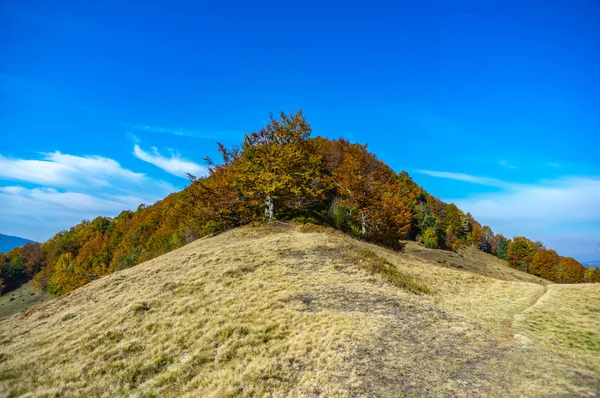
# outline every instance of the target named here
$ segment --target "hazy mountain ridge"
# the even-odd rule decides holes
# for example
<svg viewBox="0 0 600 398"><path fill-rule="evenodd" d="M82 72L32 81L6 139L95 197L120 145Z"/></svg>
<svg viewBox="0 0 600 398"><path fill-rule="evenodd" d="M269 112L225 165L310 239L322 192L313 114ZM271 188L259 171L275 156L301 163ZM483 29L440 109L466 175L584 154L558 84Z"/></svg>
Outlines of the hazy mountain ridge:
<svg viewBox="0 0 600 398"><path fill-rule="evenodd" d="M583 265L587 267L591 267L595 268L600 269L600 260L592 260L590 261L582 262Z"/></svg>
<svg viewBox="0 0 600 398"><path fill-rule="evenodd" d="M34 242L31 240L19 237L1 234L0 235L0 253L6 253L14 248L22 246L29 242Z"/></svg>

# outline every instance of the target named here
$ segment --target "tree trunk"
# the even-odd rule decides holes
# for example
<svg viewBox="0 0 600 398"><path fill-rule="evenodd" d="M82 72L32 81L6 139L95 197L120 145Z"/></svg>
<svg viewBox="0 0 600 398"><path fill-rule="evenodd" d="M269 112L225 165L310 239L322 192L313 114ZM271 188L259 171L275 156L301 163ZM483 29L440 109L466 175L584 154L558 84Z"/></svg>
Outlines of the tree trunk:
<svg viewBox="0 0 600 398"><path fill-rule="evenodd" d="M367 214L365 213L361 213L361 221L362 233L363 235L367 233L367 229L366 225L367 219Z"/></svg>
<svg viewBox="0 0 600 398"><path fill-rule="evenodd" d="M269 196L265 201L265 206L266 204L265 211L265 218L268 220L272 220L274 217L274 203L273 198Z"/></svg>

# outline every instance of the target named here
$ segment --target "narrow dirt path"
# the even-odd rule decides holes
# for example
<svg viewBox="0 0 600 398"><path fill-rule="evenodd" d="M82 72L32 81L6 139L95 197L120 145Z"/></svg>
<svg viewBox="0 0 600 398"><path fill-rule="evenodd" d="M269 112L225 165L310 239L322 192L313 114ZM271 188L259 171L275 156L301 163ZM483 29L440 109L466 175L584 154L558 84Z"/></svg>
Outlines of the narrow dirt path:
<svg viewBox="0 0 600 398"><path fill-rule="evenodd" d="M504 321L502 329L503 340L513 343L517 341L516 336L516 332L513 326L516 319L521 316L527 311L538 304L543 297L545 297L549 290L549 285L545 285L543 293L537 296L534 302L519 312L512 315L511 320Z"/></svg>
<svg viewBox="0 0 600 398"><path fill-rule="evenodd" d="M516 316L524 314L526 311L538 304L541 299L548 293L549 289L549 285L545 285L544 288L544 292L536 298L536 300L529 306L520 312L516 314L513 315L513 321Z"/></svg>

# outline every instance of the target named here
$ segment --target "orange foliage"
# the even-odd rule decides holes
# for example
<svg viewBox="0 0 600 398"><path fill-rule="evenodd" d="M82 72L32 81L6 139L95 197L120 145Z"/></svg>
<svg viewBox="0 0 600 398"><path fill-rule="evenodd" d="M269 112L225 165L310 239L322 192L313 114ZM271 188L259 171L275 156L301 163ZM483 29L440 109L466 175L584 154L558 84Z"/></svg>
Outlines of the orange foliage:
<svg viewBox="0 0 600 398"><path fill-rule="evenodd" d="M559 255L554 250L540 249L535 254L533 257L530 268L530 273L537 276L553 281L557 281L557 276L559 265Z"/></svg>

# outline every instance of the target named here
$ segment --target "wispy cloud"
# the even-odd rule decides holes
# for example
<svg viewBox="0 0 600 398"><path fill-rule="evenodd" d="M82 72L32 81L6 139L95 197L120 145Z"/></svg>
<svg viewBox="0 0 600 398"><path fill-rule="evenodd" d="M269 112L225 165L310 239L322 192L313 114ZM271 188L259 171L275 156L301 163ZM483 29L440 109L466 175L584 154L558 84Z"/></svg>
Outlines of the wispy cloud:
<svg viewBox="0 0 600 398"><path fill-rule="evenodd" d="M27 188L20 186L6 186L0 188L0 223L3 233L11 233L19 236L23 236L40 241L46 240L55 233L78 223L85 219L92 219L99 216L114 216L126 209L135 209L142 203L151 203L158 199L154 197L130 195L95 195L77 192L66 192L47 187Z"/></svg>
<svg viewBox="0 0 600 398"><path fill-rule="evenodd" d="M182 158L176 154L172 153L170 157L166 157L160 154L156 147L152 147L152 152L146 152L137 144L135 144L133 154L139 159L154 165L169 173L179 177L186 178L188 173L198 176L207 174L207 169L191 161Z"/></svg>
<svg viewBox="0 0 600 398"><path fill-rule="evenodd" d="M47 185L55 187L68 187L84 185L91 185L97 187L110 186L112 181L117 179L137 183L144 179L145 175L122 168L119 163L112 159L99 156L77 156L65 154L57 151L52 153L42 153L41 159L18 159L8 158L0 155L0 179L23 181L43 185Z"/></svg>
<svg viewBox="0 0 600 398"><path fill-rule="evenodd" d="M511 187L513 184L508 183L498 179L484 177L480 177L467 174L451 172L441 171L436 171L419 169L414 172L434 177L454 180L472 183L481 185L504 188Z"/></svg>
<svg viewBox="0 0 600 398"><path fill-rule="evenodd" d="M9 211L14 214L32 217L44 217L50 214L55 215L67 215L71 213L88 214L93 217L112 214L145 202L142 197L127 195L111 195L107 198L76 192L63 192L56 189L47 187L35 188L27 188L19 186L0 187L0 197L7 200L2 202L7 204L0 211L4 212ZM7 196L18 197L20 200L12 200Z"/></svg>
<svg viewBox="0 0 600 398"><path fill-rule="evenodd" d="M505 168L512 169L516 169L516 166L510 164L508 160L500 160L498 164L503 167Z"/></svg>
<svg viewBox="0 0 600 398"><path fill-rule="evenodd" d="M231 131L220 131L208 132L180 127L168 126L162 126L132 123L117 121L117 124L123 127L141 132L148 132L172 135L177 136L199 138L210 140L217 140L225 136L230 136L238 133Z"/></svg>
<svg viewBox="0 0 600 398"><path fill-rule="evenodd" d="M562 164L556 163L547 163L546 166L554 168L561 168L563 167Z"/></svg>
<svg viewBox="0 0 600 398"><path fill-rule="evenodd" d="M12 181L8 185L0 186L0 232L27 237L38 240L45 240L60 230L67 228L85 219L90 219L100 216L115 216L123 210L135 210L141 203L151 204L178 189L167 182L153 179L146 175L123 168L116 160L99 156L77 156L56 151L49 153L41 153L38 159L17 159L0 156L0 180Z"/></svg>

